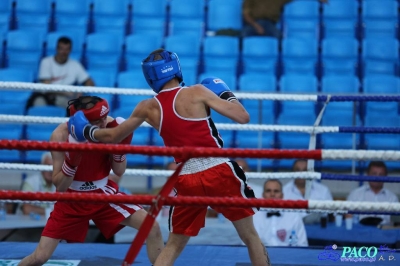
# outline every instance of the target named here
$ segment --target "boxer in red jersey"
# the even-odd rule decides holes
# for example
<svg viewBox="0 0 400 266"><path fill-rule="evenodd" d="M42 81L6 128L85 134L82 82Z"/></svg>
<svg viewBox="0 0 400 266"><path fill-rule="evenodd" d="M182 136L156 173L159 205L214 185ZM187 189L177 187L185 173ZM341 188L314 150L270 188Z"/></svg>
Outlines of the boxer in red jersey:
<svg viewBox="0 0 400 266"><path fill-rule="evenodd" d="M241 124L249 123L249 115L224 82L217 78L206 78L202 83L187 87L180 87L183 79L177 54L160 49L151 53L142 63L142 70L149 85L157 94L154 98L142 101L134 109L130 117L123 123L112 129L101 129L89 123L83 112L77 112L68 122L69 133L78 141L88 140L109 143L117 143L130 134L145 121L159 132L166 146L189 147L204 147L223 148L223 141L210 116L210 108L223 115ZM253 191L247 186L246 177L243 171L235 161L231 161L227 158L194 158L186 161L175 185L177 196L197 196L240 197L245 198L254 197ZM207 207L198 207L175 206L170 210L170 235L167 243L154 265L172 265L186 245L191 236L196 236L205 223ZM243 242L247 245L251 262L255 266L265 266L270 264L268 255L254 227L252 215L258 210L251 208L238 208L234 207L222 208L210 206L232 222ZM178 164L184 160L180 157L175 155L175 160Z"/></svg>
<svg viewBox="0 0 400 266"><path fill-rule="evenodd" d="M139 229L147 213L141 206L129 204L111 204L56 202L54 209L50 216L43 231L39 244L33 253L22 260L19 265L43 265L51 256L61 239L70 242L84 242L88 229L90 220L92 220L107 239L112 236L125 226L128 226ZM87 153L77 152L52 152L53 164L53 182L59 192L76 192L108 194L124 194L118 191L118 185L108 178L110 171L119 176L124 174L126 167L126 158L124 154ZM70 101L67 111L73 116L78 110L82 110L92 123L100 128L115 127L125 119L118 117L114 119L108 116L109 108L106 100L93 96L84 96ZM158 223L155 223L147 239L147 250L149 259L153 264L164 246L160 229ZM49 141L62 142L76 142L68 133L67 123L62 123L54 130ZM129 135L120 143L129 145L133 135Z"/></svg>

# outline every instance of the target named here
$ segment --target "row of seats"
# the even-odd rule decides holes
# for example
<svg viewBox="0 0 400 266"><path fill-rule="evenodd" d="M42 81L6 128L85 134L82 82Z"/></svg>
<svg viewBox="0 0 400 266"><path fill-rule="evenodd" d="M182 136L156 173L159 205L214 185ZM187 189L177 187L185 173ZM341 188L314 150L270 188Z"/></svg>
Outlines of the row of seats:
<svg viewBox="0 0 400 266"><path fill-rule="evenodd" d="M206 37L203 42L191 36L170 36L165 39L165 44L157 36L134 34L120 40L107 33L99 33L89 34L84 40L71 32L59 32L49 33L45 40L33 32L16 30L8 32L5 42L4 50L3 67L32 69L37 69L41 58L46 55L55 55L56 42L60 36L69 36L73 42L73 47L71 57L82 61L88 70L103 70L115 73L126 70L140 70L140 62L147 56L149 52L163 46L168 50L174 51L178 54L188 84L196 83L199 72L222 73L238 75L246 73L273 74L277 76L284 74L307 74L314 73L319 77L326 75L340 75L349 74L361 77L372 74L379 74L398 75L399 42L395 39L364 39L360 45L355 38L337 38L325 39L322 43L322 48L320 53L314 39L290 38L282 40L282 48L280 50L277 39L265 37L249 37L244 39L241 47L238 37L221 36Z"/></svg>
<svg viewBox="0 0 400 266"><path fill-rule="evenodd" d="M180 30L200 36L206 31L216 31L220 29L233 29L240 30L243 25L241 13L242 0L194 0L190 1L182 0L120 0L116 1L102 0L35 0L4 0L0 6L0 12L4 18L0 19L3 28L7 28L9 20L6 16L11 16L11 28L35 30L42 32L75 28L84 34L94 31L106 31L121 35L144 32L163 36L169 27L170 34ZM360 36L356 33L358 24L363 30L363 35L367 37L397 37L398 11L398 0L370 0L361 2L354 0L338 0L332 1L328 4L321 4L316 1L305 1L294 1L285 7L281 23L286 36L308 36L319 38L319 25L323 25L324 36Z"/></svg>

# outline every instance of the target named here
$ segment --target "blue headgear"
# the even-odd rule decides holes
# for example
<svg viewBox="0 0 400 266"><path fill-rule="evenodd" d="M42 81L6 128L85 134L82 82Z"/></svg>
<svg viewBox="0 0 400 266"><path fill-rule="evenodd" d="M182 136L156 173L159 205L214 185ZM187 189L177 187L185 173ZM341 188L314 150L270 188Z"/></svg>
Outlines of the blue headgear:
<svg viewBox="0 0 400 266"><path fill-rule="evenodd" d="M154 92L158 93L165 84L169 81L176 77L180 83L184 80L183 79L178 56L174 53L167 51L163 51L159 53L150 54L146 59L142 61L142 67L143 73L147 82ZM154 61L154 57L159 54L163 59L158 60Z"/></svg>

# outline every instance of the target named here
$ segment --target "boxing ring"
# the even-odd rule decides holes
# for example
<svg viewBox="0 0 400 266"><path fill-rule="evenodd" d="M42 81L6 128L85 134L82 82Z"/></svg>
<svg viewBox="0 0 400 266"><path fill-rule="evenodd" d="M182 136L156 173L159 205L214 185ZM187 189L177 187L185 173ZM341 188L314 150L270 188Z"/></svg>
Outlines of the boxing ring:
<svg viewBox="0 0 400 266"><path fill-rule="evenodd" d="M101 202L118 202L151 205L150 214L131 245L123 244L60 244L51 259L57 260L70 260L69 265L121 265L123 260L138 265L151 265L142 246L152 222L163 206L174 205L212 205L217 206L260 207L266 210L275 209L290 211L299 210L310 212L349 213L400 214L400 203L353 202L337 201L244 199L197 197L168 197L182 165L175 172L160 170L128 169L125 175L148 176L170 176L158 196L148 195L135 195L100 197L94 194L90 195L78 193L34 193L15 191L0 191L0 200L7 202L67 201L71 202L85 200ZM154 156L170 156L179 154L185 158L206 157L217 157L275 159L308 159L308 172L296 172L296 178L350 181L373 181L398 182L400 177L382 177L320 173L314 172L314 160L369 160L400 161L400 151L392 150L323 150L315 149L316 135L324 133L362 133L399 134L400 128L348 127L337 126L333 127L319 126L324 110L331 101L399 101L400 96L345 96L323 95L307 95L236 93L239 99L273 100L282 101L306 101L323 102L324 106L313 126L265 125L242 125L217 124L218 129L225 130L277 131L310 133L310 144L308 150L248 149L234 149L172 148L145 146L118 145L118 152ZM273 265L354 265L354 261L338 260L344 248L332 246L323 248L289 248L267 247ZM185 249L174 265L250 265L246 247L240 246L189 246ZM63 151L72 150L81 151L112 152L117 146L109 144L89 144L53 143L42 141L10 140L0 140L0 148L12 150L52 150ZM150 90L119 89L64 86L11 82L0 82L0 89L83 92L101 96L101 93L115 93L125 95L154 95ZM15 265L17 261L33 251L37 243L0 242L0 265ZM0 115L0 123L22 123L57 124L67 121L65 118ZM380 247L378 256L372 265L395 265L396 250L390 250ZM50 166L23 164L1 163L0 169L37 171L50 170ZM283 179L293 178L293 173L250 173L246 173L249 179L254 178L262 179L275 178ZM47 265L53 265L51 260ZM381 261L379 256L383 256Z"/></svg>

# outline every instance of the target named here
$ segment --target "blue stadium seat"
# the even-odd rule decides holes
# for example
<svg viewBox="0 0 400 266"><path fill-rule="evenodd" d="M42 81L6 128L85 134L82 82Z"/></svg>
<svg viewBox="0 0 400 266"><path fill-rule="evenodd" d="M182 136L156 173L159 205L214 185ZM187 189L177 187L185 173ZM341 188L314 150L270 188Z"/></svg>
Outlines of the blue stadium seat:
<svg viewBox="0 0 400 266"><path fill-rule="evenodd" d="M120 0L116 1L102 0L93 0L93 12L94 26L95 32L103 32L115 34L119 37L124 37L127 32L128 19L128 15L130 0Z"/></svg>
<svg viewBox="0 0 400 266"><path fill-rule="evenodd" d="M141 70L139 71L132 71L120 72L118 75L117 81L119 89L120 88L129 88L134 89L132 88L139 89L145 89L149 88L149 85L148 85L146 80L143 75L143 74Z"/></svg>
<svg viewBox="0 0 400 266"><path fill-rule="evenodd" d="M237 87L236 75L226 72L221 72L215 71L213 72L205 72L200 74L198 78L198 83L201 83L202 80L206 78L212 77L216 77L222 79L232 91L235 91Z"/></svg>
<svg viewBox="0 0 400 266"><path fill-rule="evenodd" d="M315 118L314 107L314 103L308 102L286 102L284 110L288 110L279 115L277 122L277 124L282 125L290 125L311 126L314 124ZM278 135L279 147L283 149L308 149L310 139L310 135L306 133L279 132ZM282 167L290 167L289 161L285 160L279 160L279 165Z"/></svg>
<svg viewBox="0 0 400 266"><path fill-rule="evenodd" d="M242 53L243 69L245 73L256 72L266 74L275 74L279 51L278 50L278 41L276 38L264 37L247 37L243 39L243 48Z"/></svg>
<svg viewBox="0 0 400 266"><path fill-rule="evenodd" d="M168 26L169 30L169 36L179 35L180 36L193 36L201 40L203 39L205 27L205 23L203 21L191 20L187 20L182 23L174 22L170 22Z"/></svg>
<svg viewBox="0 0 400 266"><path fill-rule="evenodd" d="M6 104L17 105L23 111L25 107L27 101L32 94L32 91L20 90L15 90L13 87L8 90L3 90L5 89L0 90L0 98L2 105ZM34 82L34 74L32 70L23 69L5 68L7 69L0 69L0 81L6 81L13 82L11 81L20 82Z"/></svg>
<svg viewBox="0 0 400 266"><path fill-rule="evenodd" d="M385 117L385 120L387 116L390 117L398 115L398 103L396 102L366 102L365 105L365 115L368 116L372 116L376 117L378 116Z"/></svg>
<svg viewBox="0 0 400 266"><path fill-rule="evenodd" d="M169 35L193 35L197 38L201 39L204 34L205 8L205 0L195 0L191 1L181 0L170 0L169 25Z"/></svg>
<svg viewBox="0 0 400 266"><path fill-rule="evenodd" d="M122 72L118 74L117 82L119 88L129 88L144 89L149 87L141 71L128 71L126 72ZM125 106L129 106L133 109L141 100L147 99L153 97L148 95L118 95L118 103L119 107Z"/></svg>
<svg viewBox="0 0 400 266"><path fill-rule="evenodd" d="M149 54L150 52L159 48L162 46L162 38L161 36L145 34L133 34L126 37L125 41L126 45L125 57L126 65L127 70L141 70L141 61L145 59Z"/></svg>
<svg viewBox="0 0 400 266"><path fill-rule="evenodd" d="M16 17L19 31L20 30L35 31L37 34L41 34L42 36L48 32L51 27L50 22L51 17L52 1L50 0L37 0L33 1L29 0L17 0L16 3Z"/></svg>
<svg viewBox="0 0 400 266"><path fill-rule="evenodd" d="M108 71L98 70L90 70L89 73L90 76L94 82L96 87L106 87L110 88L115 87L116 81L116 75L113 73ZM107 100L109 104L110 108L113 108L114 96L114 94L106 93L96 93L96 95ZM84 93L87 95L92 95L92 93Z"/></svg>
<svg viewBox="0 0 400 266"><path fill-rule="evenodd" d="M280 91L284 93L316 93L318 89L318 82L316 77L312 75L306 75L288 74L290 75L285 75L281 77L280 84Z"/></svg>
<svg viewBox="0 0 400 266"><path fill-rule="evenodd" d="M3 162L21 162L22 159L21 152L17 150L1 150L0 153L0 161Z"/></svg>
<svg viewBox="0 0 400 266"><path fill-rule="evenodd" d="M71 0L67 1L61 0L55 0L55 10L54 14L55 20L55 28L59 31L64 31L68 32L73 31L77 33L81 38L85 37L88 31L88 27L90 11L90 3L85 0Z"/></svg>
<svg viewBox="0 0 400 266"><path fill-rule="evenodd" d="M324 75L341 75L356 74L357 65L358 59L358 50L359 46L358 41L354 38L346 38L343 37L339 38L327 38L322 41L322 66Z"/></svg>
<svg viewBox="0 0 400 266"><path fill-rule="evenodd" d="M119 70L122 51L122 40L109 33L95 33L87 35L87 46L86 53L87 69L92 70L96 69L99 70L105 70L110 71L116 74Z"/></svg>
<svg viewBox="0 0 400 266"><path fill-rule="evenodd" d="M183 70L183 74L184 80L187 85L191 85L196 83L197 79L197 75L198 69L200 62L200 46L201 44L199 38L190 35L188 36L183 36L173 35L165 38L165 48L166 50L175 52L179 58L180 64Z"/></svg>
<svg viewBox="0 0 400 266"><path fill-rule="evenodd" d="M7 68L3 69L0 69L0 80L3 81L9 81L28 82L34 82L34 75L33 71L25 69Z"/></svg>
<svg viewBox="0 0 400 266"><path fill-rule="evenodd" d="M136 34L138 33L153 34L164 38L166 28L167 0L156 0L152 1L142 0L132 0L132 18L131 25L132 33Z"/></svg>
<svg viewBox="0 0 400 266"><path fill-rule="evenodd" d="M321 123L322 126L360 126L361 122L360 118L357 112L358 108L354 104L353 102L332 102L328 104L323 116ZM342 133L325 133L321 135L321 143L323 148L328 149L353 149L353 139L352 134ZM360 143L359 134L356 134L356 148ZM344 163L348 168L350 161Z"/></svg>
<svg viewBox="0 0 400 266"><path fill-rule="evenodd" d="M132 20L131 25L132 33L135 34L145 34L154 35L161 38L164 38L165 34L165 30L166 24L164 19L158 18L153 18L143 19L140 18Z"/></svg>
<svg viewBox="0 0 400 266"><path fill-rule="evenodd" d="M275 76L270 75L266 75L259 73L245 73L240 76L239 81L239 90L242 92L276 92L277 88L277 82Z"/></svg>
<svg viewBox="0 0 400 266"><path fill-rule="evenodd" d="M365 134L365 142L367 149L380 150L400 150L400 136L397 134ZM368 115L368 112L365 118L365 126L372 127L400 127L400 120L398 115L391 115L385 114L385 119L382 119L383 115L374 116L376 115Z"/></svg>
<svg viewBox="0 0 400 266"><path fill-rule="evenodd" d="M296 37L304 38L308 38L319 39L319 3L315 1L294 1L294 2L287 4L284 9L284 25L283 29L284 31L284 35L289 38L298 38Z"/></svg>
<svg viewBox="0 0 400 266"><path fill-rule="evenodd" d="M8 59L8 67L14 68L27 69L36 71L39 65L40 59L43 53L43 44L44 40L42 36L33 31L17 30L8 32L6 40L7 42L6 50L6 54Z"/></svg>
<svg viewBox="0 0 400 266"><path fill-rule="evenodd" d="M321 84L322 84L321 89L322 93L337 94L355 94L359 93L360 83L357 77L352 75L340 75L336 76L323 76Z"/></svg>
<svg viewBox="0 0 400 266"><path fill-rule="evenodd" d="M365 39L363 41L363 54L362 54L364 66L364 75L373 74L383 74L396 75L397 71L399 52L399 44L397 39L391 38L385 38L381 38Z"/></svg>
<svg viewBox="0 0 400 266"><path fill-rule="evenodd" d="M370 76L366 76L363 81L363 92L366 93L374 94L378 95L385 94L399 94L400 92L400 80L398 77L390 75L372 75Z"/></svg>
<svg viewBox="0 0 400 266"><path fill-rule="evenodd" d="M72 43L72 49L70 55L70 57L78 61L80 61L82 57L84 43L84 39L79 32L75 31L76 30L73 30L64 32L60 31L52 32L47 34L46 49L46 56L51 56L56 54L57 44L59 38L64 36L70 38Z"/></svg>
<svg viewBox="0 0 400 266"><path fill-rule="evenodd" d="M28 140L45 141L49 141L51 135L53 131L57 126L56 124L28 124L26 127L26 137ZM37 106L28 108L27 115L32 116L61 117L65 117L67 111L63 108L54 106ZM26 162L39 163L40 161L42 151L26 151Z"/></svg>
<svg viewBox="0 0 400 266"><path fill-rule="evenodd" d="M397 37L398 21L398 2L395 0L387 0L385 1L375 0L362 1L362 9L363 7L362 17L364 29L364 38L393 38Z"/></svg>
<svg viewBox="0 0 400 266"><path fill-rule="evenodd" d="M322 19L324 27L324 34L325 38L338 37L346 37L355 38L355 31L358 19L358 1L340 0L334 0L336 1L331 1L327 4L322 5L323 7Z"/></svg>
<svg viewBox="0 0 400 266"><path fill-rule="evenodd" d="M285 74L297 73L300 74L306 74L315 73L315 68L317 61L317 57L318 51L316 41L315 39L293 38L288 38L283 40L282 44L283 50L282 49L283 70Z"/></svg>
<svg viewBox="0 0 400 266"><path fill-rule="evenodd" d="M239 58L239 39L235 37L225 36L216 36L214 37L206 37L203 44L204 46L204 69L206 72L225 71L236 75L237 66Z"/></svg>
<svg viewBox="0 0 400 266"><path fill-rule="evenodd" d="M253 124L274 124L275 116L275 110L274 103L273 101L263 100L245 99L240 101L242 104L246 109L250 116L250 123Z"/></svg>
<svg viewBox="0 0 400 266"><path fill-rule="evenodd" d="M4 14L0 13L0 36L3 36L9 31L10 27L10 15L7 13Z"/></svg>
<svg viewBox="0 0 400 266"><path fill-rule="evenodd" d="M242 30L242 17L241 10L242 0L233 0L229 1L221 0L213 0L208 2L207 25L207 31L215 31L223 29L229 29Z"/></svg>

